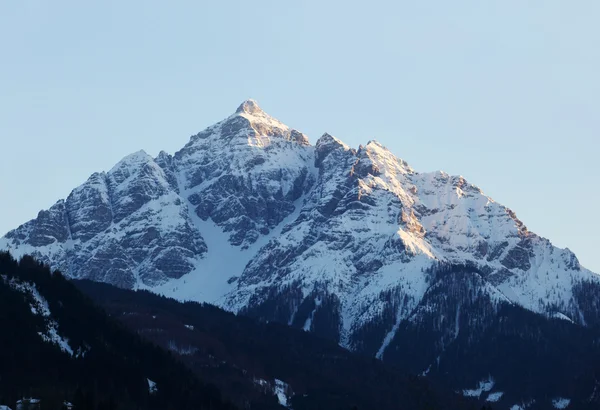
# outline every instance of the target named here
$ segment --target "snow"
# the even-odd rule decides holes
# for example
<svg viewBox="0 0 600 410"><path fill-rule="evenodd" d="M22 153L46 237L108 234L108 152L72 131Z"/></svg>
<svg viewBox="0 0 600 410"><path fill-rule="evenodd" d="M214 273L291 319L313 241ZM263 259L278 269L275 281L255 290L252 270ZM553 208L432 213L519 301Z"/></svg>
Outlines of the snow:
<svg viewBox="0 0 600 410"><path fill-rule="evenodd" d="M571 400L567 398L560 398L560 397L552 400L552 404L554 408L559 409L566 409L570 404Z"/></svg>
<svg viewBox="0 0 600 410"><path fill-rule="evenodd" d="M325 133L318 139L315 145L317 148L323 146L332 144L340 147L344 150L347 151L351 149L349 146L339 139L327 133Z"/></svg>
<svg viewBox="0 0 600 410"><path fill-rule="evenodd" d="M158 392L157 383L149 379L147 379L148 386L148 390L150 394L154 394Z"/></svg>
<svg viewBox="0 0 600 410"><path fill-rule="evenodd" d="M558 312L553 312L555 313L551 314L551 317L567 321L573 323L574 323L572 319L562 313Z"/></svg>
<svg viewBox="0 0 600 410"><path fill-rule="evenodd" d="M262 387L265 387L270 386L269 382L263 379L255 378L254 381L254 383Z"/></svg>
<svg viewBox="0 0 600 410"><path fill-rule="evenodd" d="M194 326L190 325L184 325L186 328L193 331L194 330Z"/></svg>
<svg viewBox="0 0 600 410"><path fill-rule="evenodd" d="M254 382L255 384L271 391L277 396L278 401L281 406L291 408L290 406L291 390L289 385L283 381L278 379L275 379L273 384L263 379L258 378L254 378Z"/></svg>
<svg viewBox="0 0 600 410"><path fill-rule="evenodd" d="M143 150L138 151L133 153L126 156L122 159L114 166L110 169L109 174L113 174L124 171L128 174L131 169L147 163L153 160L152 157Z"/></svg>
<svg viewBox="0 0 600 410"><path fill-rule="evenodd" d="M552 247L547 241L540 238L534 240L538 246L534 247L534 253L531 263L531 268L526 274L514 275L497 287L515 303L535 312L543 313L547 306L556 306L566 309L572 299L572 289L574 284L582 280L598 280L598 276L584 269L580 271L572 271L566 267L562 260L566 255L566 251ZM559 312L567 317L563 312Z"/></svg>
<svg viewBox="0 0 600 410"><path fill-rule="evenodd" d="M48 325L47 333L37 332L43 340L49 343L53 343L57 345L62 351L67 353L73 357L74 353L68 342L69 340L59 335L57 327L58 327L57 322L51 321Z"/></svg>
<svg viewBox="0 0 600 410"><path fill-rule="evenodd" d="M179 346L174 340L170 340L168 344L168 349L180 355L185 356L190 356L196 353L199 350L195 347L190 345L183 347L185 346Z"/></svg>
<svg viewBox="0 0 600 410"><path fill-rule="evenodd" d="M222 227L210 220L201 220L194 211L195 207L188 199L218 183L218 176L223 172L233 175L239 174L258 182L264 182L268 191L275 195L286 194L294 188L293 182L312 160L312 148L287 141L292 131L288 127L264 113L254 101L246 101L234 115L202 132L203 137L193 136L190 142L178 155L177 185L180 191L178 195L187 210L187 216L206 243L209 252L195 259L193 271L178 279L170 280L158 285L147 285L138 283L138 287L181 300L190 300L223 305L225 295L236 287L230 279L240 276L248 263L271 238L275 237L291 219L297 217L302 203L297 203L295 212L267 235L263 235L254 243L240 247L231 245L230 240L231 232L224 232ZM217 170L198 185L192 186L191 180L198 164L205 166L214 163ZM248 125L239 130L239 136L223 135L223 126L239 117L248 120ZM276 183L267 176L274 172L281 176L281 181ZM248 164L252 164L250 171L246 171ZM263 159L257 165L256 158Z"/></svg>
<svg viewBox="0 0 600 410"><path fill-rule="evenodd" d="M392 341L396 334L403 319L404 319L402 315L397 315L396 322L392 328L385 337L381 346L376 354L376 358L382 361L385 351ZM424 375L428 374L430 368L428 368Z"/></svg>
<svg viewBox="0 0 600 410"><path fill-rule="evenodd" d="M178 279L171 280L161 285L149 289L154 292L178 299L219 304L220 299L233 287L227 282L232 276L239 275L252 255L248 250L241 250L229 243L229 235L223 232L221 228L211 221L203 221L191 211L190 216L201 233L209 250L205 257L197 261L195 269L188 274ZM146 288L142 284L139 288Z"/></svg>
<svg viewBox="0 0 600 410"><path fill-rule="evenodd" d="M223 306L227 294L235 289L235 285L229 280L235 277L239 277L243 272L246 266L259 251L264 246L273 238L278 237L285 226L296 219L300 213L302 198L295 203L295 211L282 221L270 234L260 237L256 242L245 249L229 244L229 233L223 232L222 228L210 220L204 221L193 212L191 204L188 204L189 216L203 237L209 251L204 258L197 261L194 271L178 279L171 280L161 285L151 288L140 284L140 288L146 288L160 294L184 301L193 301L211 303ZM189 191L184 191L183 196L188 198Z"/></svg>
<svg viewBox="0 0 600 410"><path fill-rule="evenodd" d="M0 410L11 410L9 407L4 405L0 405Z"/></svg>
<svg viewBox="0 0 600 410"><path fill-rule="evenodd" d="M403 320L407 319L423 296L427 288L427 284L424 275L420 274L421 269L427 264L425 256L415 258L415 264L409 267L404 266L404 264L393 264L379 268L376 278L380 280L374 280L371 284L366 286L356 299L364 299L367 291L373 296L377 295L378 289L388 289L394 286L398 286L403 289L406 295L404 300L406 303L400 306L396 313L396 320L394 325L386 335L381 346L376 354L376 358L382 360L386 349L392 341L396 334ZM373 303L369 304L369 308L363 312L362 323L366 323L378 315L376 310L383 308L380 301L378 302L373 298Z"/></svg>
<svg viewBox="0 0 600 410"><path fill-rule="evenodd" d="M12 288L26 294L30 295L31 299L30 309L33 314L41 316L45 318L46 329L45 332L38 332L38 335L46 342L55 344L64 352L72 356L74 355L74 353L68 342L68 339L60 335L58 329L58 323L51 318L51 314L48 303L45 299L39 292L33 283L20 282L15 279L11 279L10 284Z"/></svg>
<svg viewBox="0 0 600 410"><path fill-rule="evenodd" d="M16 403L17 405L17 409L21 408L23 405L23 404L27 405L32 404L38 404L40 403L40 399L32 398L23 398L22 400L18 400Z"/></svg>
<svg viewBox="0 0 600 410"><path fill-rule="evenodd" d="M460 331L460 311L461 307L460 303L457 307L455 319L455 334L454 336L455 340L458 336Z"/></svg>
<svg viewBox="0 0 600 410"><path fill-rule="evenodd" d="M78 348L74 355L76 358L85 357L88 352L90 349L89 345L88 347L87 345L86 348L80 347Z"/></svg>
<svg viewBox="0 0 600 410"><path fill-rule="evenodd" d="M288 391L289 387L286 383L278 379L275 379L275 386L274 390L279 402L279 404L285 407L290 407L289 404L289 397L288 397L286 392Z"/></svg>
<svg viewBox="0 0 600 410"><path fill-rule="evenodd" d="M494 403L499 401L502 397L505 394L502 392L494 392L489 394L486 400L488 402Z"/></svg>
<svg viewBox="0 0 600 410"><path fill-rule="evenodd" d="M312 327L312 323L314 319L314 316L318 309L321 305L322 304L322 300L318 297L314 299L315 307L305 322L303 329L305 331L310 331Z"/></svg>
<svg viewBox="0 0 600 410"><path fill-rule="evenodd" d="M477 398L481 397L482 393L486 392L490 392L494 387L495 383L492 377L488 377L490 378L480 381L478 387L474 389L466 389L462 392L465 397L477 397Z"/></svg>

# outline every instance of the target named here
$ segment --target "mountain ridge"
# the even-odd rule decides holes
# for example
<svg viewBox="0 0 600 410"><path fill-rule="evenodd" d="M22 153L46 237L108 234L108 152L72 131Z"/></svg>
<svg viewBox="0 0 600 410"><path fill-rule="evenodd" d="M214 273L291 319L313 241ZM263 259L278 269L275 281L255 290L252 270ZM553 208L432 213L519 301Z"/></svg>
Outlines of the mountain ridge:
<svg viewBox="0 0 600 410"><path fill-rule="evenodd" d="M442 171L418 173L374 139L355 150L325 132L312 147L305 135L284 125L264 112L255 100L250 99L243 102L231 116L191 137L187 145L172 155L161 151L155 159L142 150L125 157L107 172L95 173L65 200L60 200L47 211L42 211L37 218L8 233L1 241L0 246L18 255L26 250L73 277L93 279L93 274L82 275L70 267L82 262L71 262L84 244L99 235L116 234L114 228L122 228L121 220L133 216L157 219L147 224L168 231L151 255L150 264L160 267L159 272L136 274L126 280L119 279L118 275L127 276L128 263L113 263L113 269L100 280L126 287L154 287L192 272L195 259L206 254L207 249L202 232L193 221L197 215L203 222L211 221L228 234L230 244L245 249L280 225L285 218L298 210L298 200L305 199L319 177L319 168L329 155L354 162L323 183L332 184L333 194L343 185L347 173L358 185L356 207L375 190L392 191L403 208L397 219L405 228L401 240L415 254L423 253L436 260L450 259L447 251L467 247L465 236L460 237L462 243L453 243L451 229L440 229L437 247L424 238L432 230L423 228L422 219L430 219L441 206L456 207L462 198L477 195L486 203L482 208L495 206L496 202L461 176L450 176ZM502 265L508 269L531 267L527 259L531 257L530 242L543 240L531 233L510 209L500 206L497 212L505 211L508 216L497 229L504 229L500 236L520 239L514 247L500 243L500 247L513 247L507 252L491 248L486 241L467 251L486 255L491 260L496 252L503 254ZM562 256L575 271L581 269L575 255L566 248ZM245 189L253 190L252 184L263 190L262 197L244 201ZM326 203L327 198L319 198L321 204L315 208L326 213L333 202ZM450 224L453 218L465 221L465 215L458 214L433 224ZM467 236L481 233L455 223ZM227 190L214 189L215 181L232 185ZM148 204L157 198L162 209L154 209ZM129 235L153 235L147 232L125 232ZM162 226L178 219L179 226ZM488 230L482 239L489 239L494 233ZM137 244L118 243L126 249ZM256 180L252 180L252 169L257 169ZM232 198L231 190L243 194ZM517 227L516 231L505 226L512 223ZM133 261L139 264L141 256L137 254ZM262 217L259 211L265 211L267 218ZM170 235L175 241L164 240ZM272 179L274 173L282 174ZM319 189L328 190L324 184ZM244 172L251 174L245 179Z"/></svg>
<svg viewBox="0 0 600 410"><path fill-rule="evenodd" d="M441 357L461 332L486 331L506 305L517 305L537 314L592 327L600 325L600 303L594 293L600 286L600 276L582 267L573 252L553 246L550 241L529 231L512 210L498 203L461 176L451 176L442 171L419 173L374 139L354 149L326 132L311 146L307 136L269 116L252 100L247 100L228 118L192 136L183 148L172 155L162 152L154 159L141 151L126 157L108 172L94 174L65 199L0 239L0 249L7 249L17 256L28 253L73 277L110 283L124 288L145 289L178 299L208 302L267 321L276 321L319 334L353 350L363 351L385 361L389 351L396 361L404 359L394 351L402 345L401 334L413 332L422 323L428 323L439 331L430 349ZM419 373L433 364L423 361Z"/></svg>

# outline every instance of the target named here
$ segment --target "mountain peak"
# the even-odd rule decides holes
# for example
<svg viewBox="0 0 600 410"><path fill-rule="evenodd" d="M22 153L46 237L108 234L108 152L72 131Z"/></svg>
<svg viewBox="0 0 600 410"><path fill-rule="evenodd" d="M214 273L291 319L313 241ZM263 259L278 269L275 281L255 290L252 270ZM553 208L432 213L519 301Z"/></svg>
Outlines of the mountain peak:
<svg viewBox="0 0 600 410"><path fill-rule="evenodd" d="M349 148L346 144L337 138L333 136L328 133L325 133L317 140L316 145L317 148L322 146L329 145L333 145L337 147L341 147L345 149L346 150L350 149Z"/></svg>
<svg viewBox="0 0 600 410"><path fill-rule="evenodd" d="M329 154L337 150L350 151L350 147L335 137L325 132L317 141L315 147L315 166L318 167Z"/></svg>
<svg viewBox="0 0 600 410"><path fill-rule="evenodd" d="M243 102L242 102L238 108L237 107L236 113L241 114L241 113L252 114L258 114L263 113L264 115L264 111L259 106L257 101L252 99L248 99Z"/></svg>
<svg viewBox="0 0 600 410"><path fill-rule="evenodd" d="M151 161L154 159L150 155L143 150L138 151L133 153L126 156L117 163L108 173L112 173L121 168L125 167L129 167L135 165L143 164Z"/></svg>
<svg viewBox="0 0 600 410"><path fill-rule="evenodd" d="M382 165L386 163L392 163L397 164L396 173L406 174L407 173L414 173L414 171L407 162L400 158L399 158L385 146L376 140L371 140L364 146L360 145L357 155L361 158L368 159L368 161L374 161L379 164Z"/></svg>

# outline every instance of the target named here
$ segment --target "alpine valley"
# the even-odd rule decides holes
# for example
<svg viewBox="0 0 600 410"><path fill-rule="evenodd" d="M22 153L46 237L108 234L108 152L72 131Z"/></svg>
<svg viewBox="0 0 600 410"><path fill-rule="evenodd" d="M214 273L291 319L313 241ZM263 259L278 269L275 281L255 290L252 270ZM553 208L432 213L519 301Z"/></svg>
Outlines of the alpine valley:
<svg viewBox="0 0 600 410"><path fill-rule="evenodd" d="M96 173L64 199L0 239L0 248L17 257L29 255L74 279L104 282L126 290L146 290L182 301L205 302L265 322L276 322L317 334L355 352L377 358L395 368L427 378L430 382L501 409L598 408L600 399L600 276L582 267L571 250L555 248L550 241L529 231L512 210L498 203L461 177L440 172L418 173L375 140L355 150L327 133L311 145L307 136L266 114L254 100L247 100L231 116L197 134L173 156L162 151L155 159L142 151L129 155L107 172Z"/></svg>

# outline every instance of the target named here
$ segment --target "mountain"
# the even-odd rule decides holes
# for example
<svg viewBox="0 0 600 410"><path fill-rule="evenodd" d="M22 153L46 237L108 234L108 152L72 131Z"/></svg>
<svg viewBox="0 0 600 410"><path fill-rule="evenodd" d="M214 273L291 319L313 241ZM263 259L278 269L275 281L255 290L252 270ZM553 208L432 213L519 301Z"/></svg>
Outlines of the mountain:
<svg viewBox="0 0 600 410"><path fill-rule="evenodd" d="M222 399L219 390L213 385L200 382L195 375L169 354L131 332L96 306L59 273L50 273L49 269L27 256L16 262L8 253L0 253L0 349L0 405L13 404L24 397L32 397L42 401L41 407L49 410L62 409L64 400L73 403L77 409L87 410L144 409L232 409L236 408Z"/></svg>
<svg viewBox="0 0 600 410"><path fill-rule="evenodd" d="M458 390L468 390L491 375L498 385L515 386L499 374L512 343L521 346L532 344L536 334L551 346L558 346L541 327L573 326L593 333L600 325L600 276L582 267L571 250L555 248L550 241L530 232L512 210L498 203L461 177L440 172L418 173L375 140L355 150L327 133L311 146L306 136L264 113L255 101L247 100L233 115L191 137L188 144L172 156L162 151L155 159L141 151L126 158L108 172L95 174L68 196L0 240L0 247L18 255L31 254L72 278L105 282L129 289L146 289L179 299L209 302L265 321L278 322L316 333L343 346L443 381ZM447 368L458 360L454 349L488 351L488 368ZM512 398L524 401L540 400L552 390L546 377L536 389L527 383ZM597 385L587 378L583 390L591 397ZM515 338L489 350L507 332ZM545 374L561 374L558 364ZM518 363L513 363L513 374L518 373Z"/></svg>

